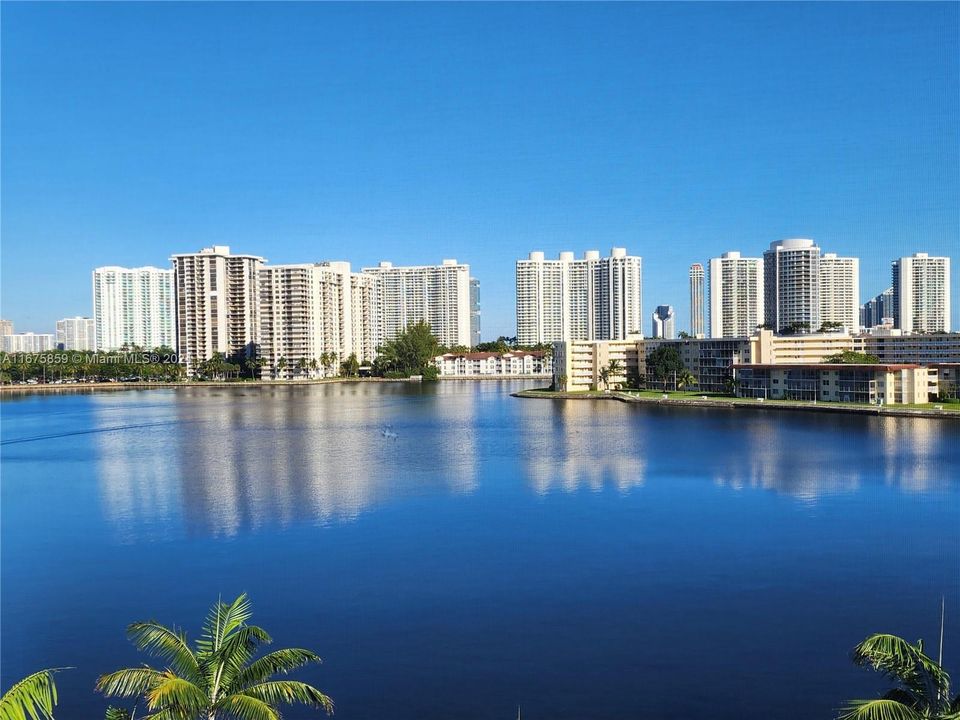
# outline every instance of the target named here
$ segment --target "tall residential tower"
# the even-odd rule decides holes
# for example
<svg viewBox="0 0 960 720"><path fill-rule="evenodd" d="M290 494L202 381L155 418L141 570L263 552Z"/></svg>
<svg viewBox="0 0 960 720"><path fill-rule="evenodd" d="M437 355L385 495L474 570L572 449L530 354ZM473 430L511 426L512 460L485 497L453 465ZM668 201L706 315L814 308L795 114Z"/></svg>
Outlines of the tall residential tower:
<svg viewBox="0 0 960 720"><path fill-rule="evenodd" d="M92 273L93 313L97 351L108 351L134 346L151 349L158 347L175 347L175 299L173 270L151 267L129 268L111 266L96 268Z"/></svg>
<svg viewBox="0 0 960 720"><path fill-rule="evenodd" d="M576 260L572 252L561 252L557 260L546 260L543 252L531 252L528 259L518 261L516 267L517 337L519 343L528 345L558 341L621 339L642 333L641 257L627 255L625 248L613 248L609 257L601 258L597 250L587 251L582 259Z"/></svg>
<svg viewBox="0 0 960 720"><path fill-rule="evenodd" d="M703 265L699 263L693 263L690 267L689 271L690 293L690 333L695 337L703 336L705 330L704 325L704 288L705 274Z"/></svg>
<svg viewBox="0 0 960 720"><path fill-rule="evenodd" d="M859 319L860 292L859 287L859 259L852 257L839 257L834 253L824 253L820 259L820 325L811 329L816 330L824 326L841 327L851 334L858 333L860 324Z"/></svg>
<svg viewBox="0 0 960 720"><path fill-rule="evenodd" d="M185 364L188 372L193 372L199 364L219 353L235 362L243 362L256 358L260 331L259 271L265 261L260 256L231 254L229 246L214 246L195 253L177 254L171 257L174 267L176 302L176 327L177 349L181 364Z"/></svg>
<svg viewBox="0 0 960 720"><path fill-rule="evenodd" d="M926 253L916 253L910 257L903 257L892 262L893 307L895 327L907 332L947 332L951 331L950 258L930 256Z"/></svg>
<svg viewBox="0 0 960 720"><path fill-rule="evenodd" d="M815 332L821 327L820 288L820 249L811 239L787 239L772 243L764 255L764 306L765 324L776 333L793 332Z"/></svg>
<svg viewBox="0 0 960 720"><path fill-rule="evenodd" d="M709 261L709 306L710 338L733 338L754 335L759 325L764 324L764 267L762 258L743 258L739 251L731 251Z"/></svg>
<svg viewBox="0 0 960 720"><path fill-rule="evenodd" d="M363 268L363 273L375 276L374 297L376 312L376 341L378 346L384 342L393 339L410 325L425 320L442 346L471 346L471 298L469 265L458 262L454 259L446 259L439 265L394 267L391 262L381 262L377 267Z"/></svg>

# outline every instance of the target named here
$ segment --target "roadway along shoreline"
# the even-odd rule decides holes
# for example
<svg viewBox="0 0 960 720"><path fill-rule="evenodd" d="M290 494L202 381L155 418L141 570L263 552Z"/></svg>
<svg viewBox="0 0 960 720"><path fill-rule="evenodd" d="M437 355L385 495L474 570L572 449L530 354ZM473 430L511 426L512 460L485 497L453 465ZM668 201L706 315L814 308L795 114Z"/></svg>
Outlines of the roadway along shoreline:
<svg viewBox="0 0 960 720"><path fill-rule="evenodd" d="M781 402L774 400L759 401L744 399L717 399L645 397L615 391L601 392L557 392L540 389L514 392L511 396L524 399L569 400L610 400L627 403L682 407L701 407L717 409L821 412L954 420L960 420L960 412L947 410L900 408L888 406L861 406L841 405L825 402L821 403L809 402Z"/></svg>

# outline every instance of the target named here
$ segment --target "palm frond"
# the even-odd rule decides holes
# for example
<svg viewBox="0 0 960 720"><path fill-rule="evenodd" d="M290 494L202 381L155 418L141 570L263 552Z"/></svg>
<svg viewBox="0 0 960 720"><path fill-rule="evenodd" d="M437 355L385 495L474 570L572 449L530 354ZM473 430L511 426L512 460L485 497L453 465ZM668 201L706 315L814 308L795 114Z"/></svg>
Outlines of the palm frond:
<svg viewBox="0 0 960 720"><path fill-rule="evenodd" d="M138 649L170 663L172 669L182 675L198 681L200 674L200 669L197 659L187 643L186 635L176 629L171 629L154 621L134 623L128 626L127 633L130 640Z"/></svg>
<svg viewBox="0 0 960 720"><path fill-rule="evenodd" d="M918 712L895 700L883 699L852 701L839 717L838 720L924 720L923 716Z"/></svg>
<svg viewBox="0 0 960 720"><path fill-rule="evenodd" d="M187 680L178 677L170 673L166 673L163 681L155 686L145 694L150 711L162 710L166 709L187 717L196 717L208 706L208 699L203 690Z"/></svg>
<svg viewBox="0 0 960 720"><path fill-rule="evenodd" d="M166 675L162 672L145 666L140 668L132 668L124 669L100 676L96 682L95 689L107 696L122 697L133 697L145 694L164 681Z"/></svg>
<svg viewBox="0 0 960 720"><path fill-rule="evenodd" d="M247 594L243 593L230 603L219 601L212 607L204 624L203 636L197 645L207 652L216 652L221 646L225 638L232 632L246 623L252 614Z"/></svg>
<svg viewBox="0 0 960 720"><path fill-rule="evenodd" d="M904 690L914 698L914 707L924 707L933 708L946 702L949 695L949 676L941 666L923 652L921 643L914 645L900 637L888 634L876 634L867 638L854 649L852 659L858 665L871 667L893 680L902 684Z"/></svg>
<svg viewBox="0 0 960 720"><path fill-rule="evenodd" d="M105 713L105 720L132 720L133 716L130 710L113 706L109 706Z"/></svg>
<svg viewBox="0 0 960 720"><path fill-rule="evenodd" d="M277 673L285 674L311 663L322 663L321 658L312 652L304 649L296 648L290 648L273 651L264 655L253 662L237 675L232 684L236 691L241 691L245 688L257 683L264 682Z"/></svg>
<svg viewBox="0 0 960 720"><path fill-rule="evenodd" d="M0 699L0 720L53 720L53 710L57 703L57 692L53 673L69 668L54 668L40 671L32 674L15 683Z"/></svg>
<svg viewBox="0 0 960 720"><path fill-rule="evenodd" d="M251 696L240 694L227 695L218 703L217 708L236 720L281 720L281 715L276 709L263 700Z"/></svg>
<svg viewBox="0 0 960 720"><path fill-rule="evenodd" d="M299 681L285 680L279 680L260 683L244 690L243 694L257 698L272 705L281 703L292 704L302 704L323 709L329 714L333 712L333 702L331 698L312 686Z"/></svg>
<svg viewBox="0 0 960 720"><path fill-rule="evenodd" d="M272 638L261 627L250 625L245 625L236 629L225 638L219 650L211 655L211 659L221 668L219 680L220 687L226 689L236 686L235 679L244 669L256 652L260 645L272 642Z"/></svg>

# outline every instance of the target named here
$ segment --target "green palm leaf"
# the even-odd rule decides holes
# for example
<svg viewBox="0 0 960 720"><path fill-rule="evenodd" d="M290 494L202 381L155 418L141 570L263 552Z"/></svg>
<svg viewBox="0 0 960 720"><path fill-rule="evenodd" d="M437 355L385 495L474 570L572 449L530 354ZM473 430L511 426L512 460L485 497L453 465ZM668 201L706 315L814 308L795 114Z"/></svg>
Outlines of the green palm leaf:
<svg viewBox="0 0 960 720"><path fill-rule="evenodd" d="M54 668L40 671L29 675L13 685L0 699L0 720L53 720L53 710L57 703L57 692L55 682L53 677L54 673L67 668Z"/></svg>
<svg viewBox="0 0 960 720"><path fill-rule="evenodd" d="M146 694L164 680L166 674L148 667L122 669L102 676L96 682L95 689L108 696L121 697L134 697Z"/></svg>
<svg viewBox="0 0 960 720"><path fill-rule="evenodd" d="M154 621L142 623L132 623L127 630L128 637L137 648L170 663L173 670L181 675L188 676L195 680L199 679L200 671L197 659L187 643L186 635L175 629L168 628Z"/></svg>
<svg viewBox="0 0 960 720"><path fill-rule="evenodd" d="M177 677L171 673L166 673L163 681L146 693L148 708L153 711L167 709L172 709L190 717L199 716L209 704L207 696L203 690L187 680Z"/></svg>
<svg viewBox="0 0 960 720"><path fill-rule="evenodd" d="M273 705L284 703L289 704L302 704L323 709L328 713L333 713L333 701L319 690L303 682L287 680L262 682L247 689L244 694L255 697Z"/></svg>
<svg viewBox="0 0 960 720"><path fill-rule="evenodd" d="M235 682L238 687L246 687L253 684L263 682L273 675L280 673L286 674L310 663L322 663L321 658L311 651L297 648L292 648L273 651L263 656L247 666L241 674L236 677Z"/></svg>
<svg viewBox="0 0 960 720"><path fill-rule="evenodd" d="M838 720L924 720L924 716L907 706L895 700L881 699L874 700L855 700L850 703Z"/></svg>
<svg viewBox="0 0 960 720"><path fill-rule="evenodd" d="M222 711L226 716L240 720L280 720L280 713L269 704L259 699L245 695L238 694L228 696L223 699L218 709Z"/></svg>

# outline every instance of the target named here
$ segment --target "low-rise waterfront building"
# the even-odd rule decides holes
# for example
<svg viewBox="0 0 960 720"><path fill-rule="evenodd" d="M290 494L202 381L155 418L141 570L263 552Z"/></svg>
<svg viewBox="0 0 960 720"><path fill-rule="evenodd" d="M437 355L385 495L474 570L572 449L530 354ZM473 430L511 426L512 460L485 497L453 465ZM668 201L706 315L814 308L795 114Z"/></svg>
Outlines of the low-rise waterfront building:
<svg viewBox="0 0 960 720"><path fill-rule="evenodd" d="M542 351L524 351L518 350L504 353L485 352L449 353L434 358L434 363L441 377L458 378L496 377L549 377L552 372L552 354Z"/></svg>
<svg viewBox="0 0 960 720"><path fill-rule="evenodd" d="M735 392L738 397L760 399L837 402L891 405L928 403L932 386L928 369L915 364L825 364L800 363L795 364L741 364L733 366Z"/></svg>
<svg viewBox="0 0 960 720"><path fill-rule="evenodd" d="M882 363L913 363L925 365L960 362L960 333L940 333L906 334L897 329L877 328L868 333L854 337L854 350L877 356Z"/></svg>
<svg viewBox="0 0 960 720"><path fill-rule="evenodd" d="M769 330L762 330L751 337L751 361L755 363L775 364L796 363L820 363L830 356L846 351L852 351L856 349L855 337L844 331L829 333L782 335L778 335Z"/></svg>

